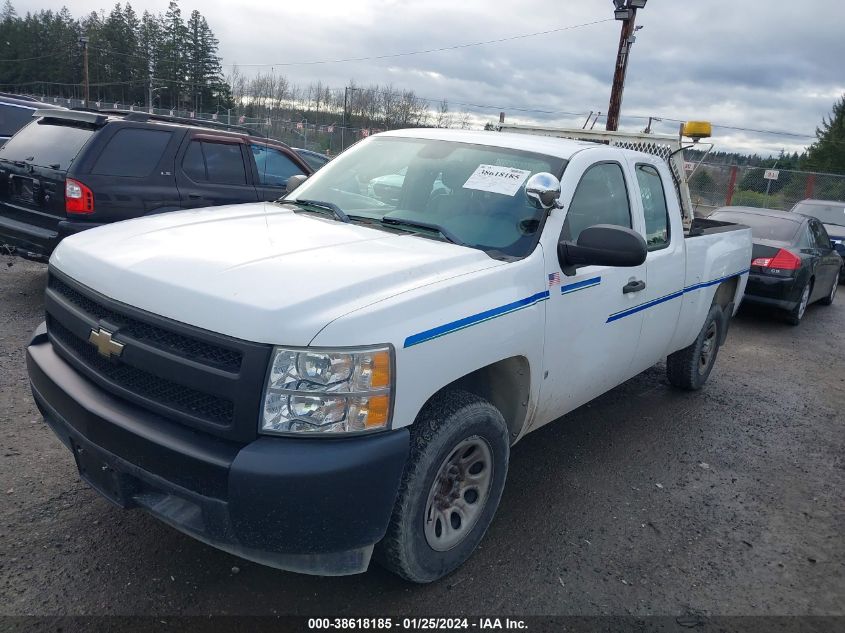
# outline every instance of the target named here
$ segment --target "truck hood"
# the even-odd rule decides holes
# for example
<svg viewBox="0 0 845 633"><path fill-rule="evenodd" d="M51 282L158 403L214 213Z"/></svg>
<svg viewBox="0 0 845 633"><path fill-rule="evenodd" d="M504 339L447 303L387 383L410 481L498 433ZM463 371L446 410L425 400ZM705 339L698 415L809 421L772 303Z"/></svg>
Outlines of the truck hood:
<svg viewBox="0 0 845 633"><path fill-rule="evenodd" d="M358 224L346 224L315 214L294 212L291 208L272 203L253 203L163 214L114 224L76 234L62 241L51 257L51 265L79 282L115 300L175 320L250 341L301 346L307 345L322 328L338 317L371 304L419 287L503 264L481 251L410 234L396 234ZM362 344L378 341L378 323L371 331L362 332Z"/></svg>

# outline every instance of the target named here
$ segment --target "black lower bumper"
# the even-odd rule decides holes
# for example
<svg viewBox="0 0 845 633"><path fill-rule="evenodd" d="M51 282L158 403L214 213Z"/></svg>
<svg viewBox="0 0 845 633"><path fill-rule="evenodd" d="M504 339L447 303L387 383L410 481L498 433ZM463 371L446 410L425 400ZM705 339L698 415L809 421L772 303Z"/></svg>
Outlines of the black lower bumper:
<svg viewBox="0 0 845 633"><path fill-rule="evenodd" d="M0 215L0 245L12 246L21 256L37 259L47 259L61 240L70 235L103 225L99 223L67 220L59 220L50 228L32 224L16 219Z"/></svg>
<svg viewBox="0 0 845 633"><path fill-rule="evenodd" d="M27 362L34 398L48 425L74 453L83 478L108 499L124 507L140 507L174 527L198 539L239 556L282 569L325 575L358 573L367 569L374 544L385 534L408 451L409 435L407 429L345 439L259 438L244 446L195 432L110 395L77 373L55 353L41 326L27 349Z"/></svg>
<svg viewBox="0 0 845 633"><path fill-rule="evenodd" d="M794 277L782 277L771 275L752 274L749 275L743 300L744 302L765 305L789 311L794 309L800 300L803 288Z"/></svg>

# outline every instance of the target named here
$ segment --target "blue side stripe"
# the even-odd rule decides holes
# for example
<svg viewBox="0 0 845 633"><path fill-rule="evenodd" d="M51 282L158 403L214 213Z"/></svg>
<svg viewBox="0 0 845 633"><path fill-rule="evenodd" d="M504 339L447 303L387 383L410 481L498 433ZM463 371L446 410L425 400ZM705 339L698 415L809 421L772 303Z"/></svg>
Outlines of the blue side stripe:
<svg viewBox="0 0 845 633"><path fill-rule="evenodd" d="M566 285L561 286L561 294L567 294L590 287L600 285L601 281L601 276L592 278Z"/></svg>
<svg viewBox="0 0 845 633"><path fill-rule="evenodd" d="M537 303L549 299L549 291L544 291L505 305L482 312L409 336L404 343L405 348L454 332L497 317L529 307Z"/></svg>
<svg viewBox="0 0 845 633"><path fill-rule="evenodd" d="M751 269L746 269L735 273L709 281L688 286L679 291L674 292L659 298L610 315L605 323L612 322L673 299L680 297L684 294L710 286L716 285L728 279L748 273Z"/></svg>

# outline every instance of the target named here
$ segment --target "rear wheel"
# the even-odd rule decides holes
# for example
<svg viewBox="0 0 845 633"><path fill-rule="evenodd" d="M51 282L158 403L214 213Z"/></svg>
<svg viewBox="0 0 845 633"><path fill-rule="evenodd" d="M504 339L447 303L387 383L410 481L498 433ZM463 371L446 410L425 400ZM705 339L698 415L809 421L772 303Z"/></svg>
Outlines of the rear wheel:
<svg viewBox="0 0 845 633"><path fill-rule="evenodd" d="M715 363L721 337L724 315L720 305L713 305L697 338L691 345L668 356L667 361L667 377L670 383L675 387L687 390L698 390L704 385Z"/></svg>
<svg viewBox="0 0 845 633"><path fill-rule="evenodd" d="M790 325L798 325L802 320L809 302L812 286L812 280L810 280L804 287L798 303L794 309L787 313L786 320Z"/></svg>
<svg viewBox="0 0 845 633"><path fill-rule="evenodd" d="M834 301L839 283L839 279L837 275L833 280L832 286L830 292L824 299L820 300L821 305L831 305Z"/></svg>
<svg viewBox="0 0 845 633"><path fill-rule="evenodd" d="M507 427L500 412L486 400L464 391L451 391L437 397L425 407L411 429L411 450L387 533L376 549L376 559L385 567L408 580L419 583L433 582L451 572L468 559L483 537L497 508L505 482L509 456L509 439Z"/></svg>

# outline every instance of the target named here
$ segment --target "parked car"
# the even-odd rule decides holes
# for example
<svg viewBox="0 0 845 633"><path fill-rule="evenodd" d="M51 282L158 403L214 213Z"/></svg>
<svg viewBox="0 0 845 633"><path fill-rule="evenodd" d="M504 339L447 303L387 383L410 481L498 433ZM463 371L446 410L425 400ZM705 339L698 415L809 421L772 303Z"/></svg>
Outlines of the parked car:
<svg viewBox="0 0 845 633"><path fill-rule="evenodd" d="M749 278L743 301L769 306L783 312L788 322L795 325L800 323L809 304L818 301L824 305L831 305L837 291L842 262L821 222L813 218L797 214L767 209L740 207L722 207L711 214L709 218L750 226L754 245Z"/></svg>
<svg viewBox="0 0 845 633"><path fill-rule="evenodd" d="M41 102L32 97L0 92L0 147L19 130L33 120L32 116L35 110L42 109L66 109L59 106Z"/></svg>
<svg viewBox="0 0 845 633"><path fill-rule="evenodd" d="M306 163L311 167L313 171L316 171L329 162L332 159L327 155L310 150L299 148L293 148Z"/></svg>
<svg viewBox="0 0 845 633"><path fill-rule="evenodd" d="M276 204L251 204L145 218L75 235L61 243L51 258L45 302L47 318L28 345L27 362L34 398L47 423L74 454L83 479L118 505L143 508L172 526L231 553L279 568L330 576L366 571L375 547L380 563L412 582L433 582L468 559L492 521L505 483L512 443L666 358L669 383L682 389L699 390L708 378L746 284L752 245L748 228L714 220L697 220L686 233L669 165L656 156L615 147L530 135L415 128L371 136L343 153ZM405 171L401 205L388 205L361 192L354 173L375 177L374 164L385 176ZM446 195L431 196L440 173L453 185Z"/></svg>
<svg viewBox="0 0 845 633"><path fill-rule="evenodd" d="M407 167L394 174L389 174L373 178L367 183L366 192L370 197L380 200L388 204L396 205L399 201L403 188L404 181L407 169ZM443 183L443 174L438 174L434 181L430 196L445 195L451 192L450 188Z"/></svg>
<svg viewBox="0 0 845 633"><path fill-rule="evenodd" d="M845 260L845 202L807 199L796 204L790 211L815 218L824 224L825 229L830 237L838 254ZM838 278L841 283L845 282L845 262Z"/></svg>
<svg viewBox="0 0 845 633"><path fill-rule="evenodd" d="M88 229L126 219L184 209L278 199L284 192L289 176L312 174L312 168L284 143L253 136L245 129L233 130L207 122L138 113L111 113L71 110L37 110L35 118L0 149L0 244L9 244L25 257L47 258L64 237Z"/></svg>

